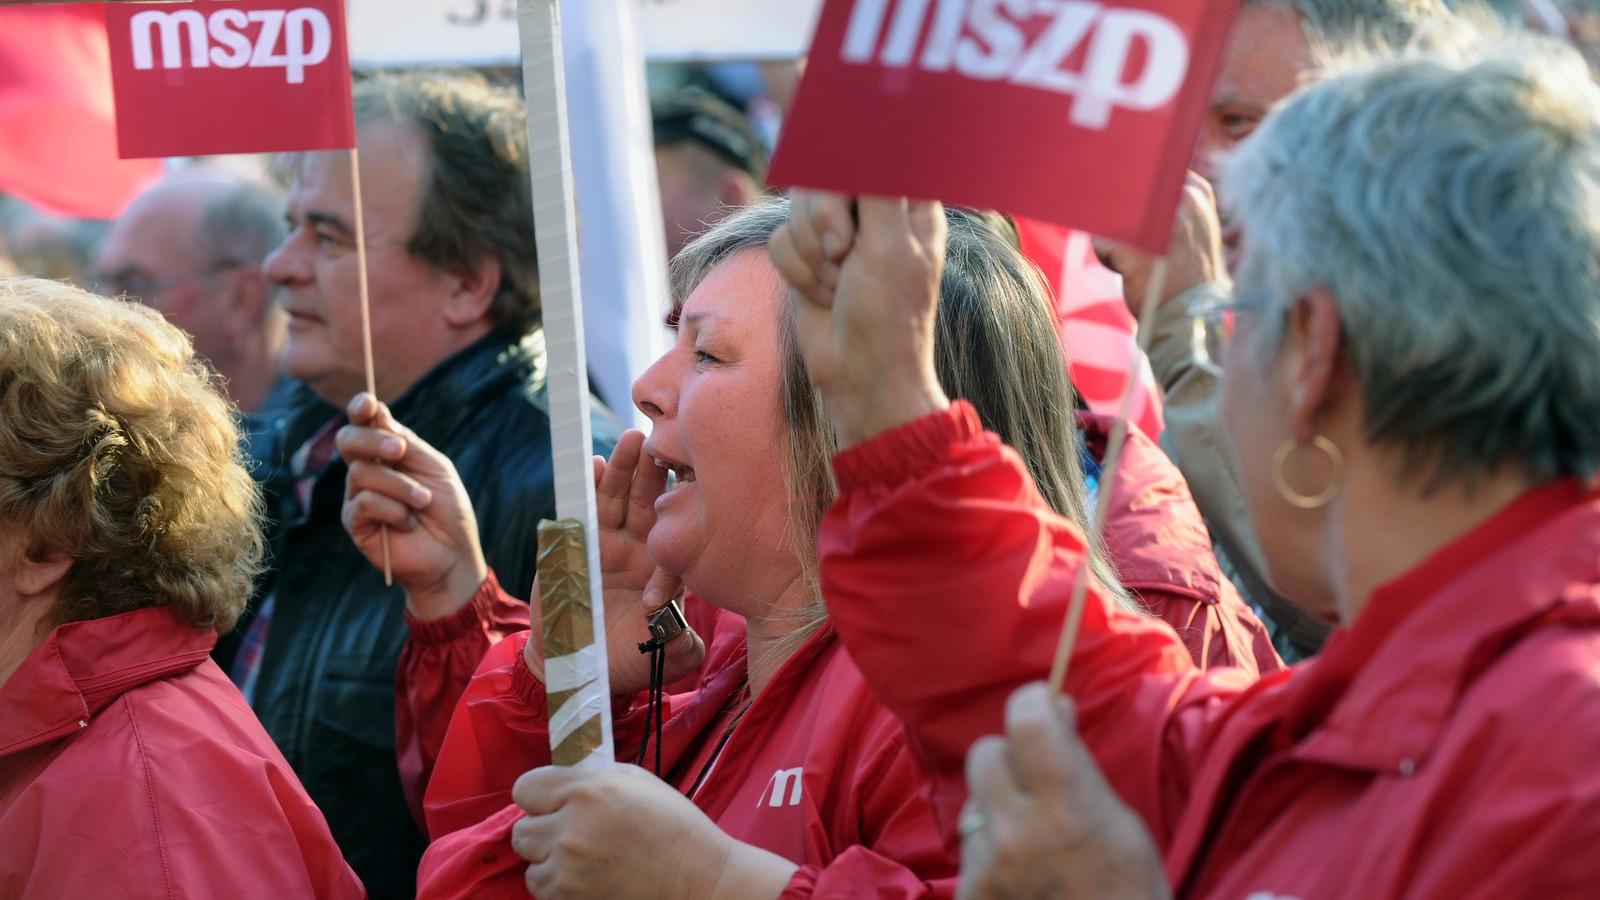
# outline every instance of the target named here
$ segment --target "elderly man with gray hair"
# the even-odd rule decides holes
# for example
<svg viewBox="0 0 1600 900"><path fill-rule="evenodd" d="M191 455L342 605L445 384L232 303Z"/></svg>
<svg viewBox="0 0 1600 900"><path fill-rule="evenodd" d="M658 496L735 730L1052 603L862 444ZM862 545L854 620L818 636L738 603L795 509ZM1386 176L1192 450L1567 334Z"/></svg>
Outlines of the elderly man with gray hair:
<svg viewBox="0 0 1600 900"><path fill-rule="evenodd" d="M1091 594L1064 683L1071 701L1038 684L1012 690L1047 671L1084 548L1081 533L1049 513L1015 457L919 371L932 368L918 328L933 303L918 233L864 235L843 265L857 272L830 292L816 287L823 261L779 240L773 254L803 295L801 349L842 434L859 436L835 461L840 495L820 534L822 586L837 633L935 781L932 797L946 826L962 836L962 897L1422 898L1594 896L1600 867L1600 507L1600 90L1570 48L1533 43L1477 51L1467 60L1417 56L1368 64L1297 92L1242 147L1225 174L1246 236L1235 298L1198 310L1200 345L1221 369L1222 419L1270 579L1310 611L1341 623L1318 658L1258 682L1228 670L1197 672L1175 637ZM803 212L791 229L829 220ZM979 737L1004 721L1006 737Z"/></svg>
<svg viewBox="0 0 1600 900"><path fill-rule="evenodd" d="M95 258L95 277L103 293L135 299L153 307L192 338L196 350L221 376L230 399L246 415L273 406L289 384L279 376L277 362L285 337L286 317L275 301L276 289L263 277L262 262L285 235L283 196L266 185L229 173L183 172L157 183L136 198L107 234Z"/></svg>

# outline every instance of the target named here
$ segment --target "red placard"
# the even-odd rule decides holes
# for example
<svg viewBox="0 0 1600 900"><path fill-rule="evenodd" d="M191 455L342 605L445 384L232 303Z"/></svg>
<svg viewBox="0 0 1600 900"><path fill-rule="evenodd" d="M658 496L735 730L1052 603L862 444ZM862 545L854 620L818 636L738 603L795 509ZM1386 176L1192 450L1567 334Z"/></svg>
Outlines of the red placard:
<svg viewBox="0 0 1600 900"><path fill-rule="evenodd" d="M904 195L1001 210L1075 227L1156 252L1165 252L1182 185L1238 0L839 0L826 0L805 72L771 170L774 184L883 195Z"/></svg>
<svg viewBox="0 0 1600 900"><path fill-rule="evenodd" d="M105 8L117 113L119 155L123 158L338 149L355 145L350 75L343 0L221 0L217 2L111 5Z"/></svg>

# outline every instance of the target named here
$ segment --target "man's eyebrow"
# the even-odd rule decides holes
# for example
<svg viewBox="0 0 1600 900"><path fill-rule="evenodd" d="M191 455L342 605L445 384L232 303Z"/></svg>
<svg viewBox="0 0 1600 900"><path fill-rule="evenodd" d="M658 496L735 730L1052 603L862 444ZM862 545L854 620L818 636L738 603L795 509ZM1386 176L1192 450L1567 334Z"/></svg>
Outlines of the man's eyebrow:
<svg viewBox="0 0 1600 900"><path fill-rule="evenodd" d="M313 211L306 214L305 219L314 226L321 226L330 228L347 237L352 237L354 233L353 228L340 217L332 213Z"/></svg>

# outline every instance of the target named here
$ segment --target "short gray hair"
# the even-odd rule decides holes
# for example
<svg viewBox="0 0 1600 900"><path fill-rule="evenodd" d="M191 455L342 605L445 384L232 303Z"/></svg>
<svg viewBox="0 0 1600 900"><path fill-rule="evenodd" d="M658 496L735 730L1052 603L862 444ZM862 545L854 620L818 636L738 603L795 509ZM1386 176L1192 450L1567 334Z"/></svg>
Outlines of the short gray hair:
<svg viewBox="0 0 1600 900"><path fill-rule="evenodd" d="M1351 53L1391 53L1410 45L1419 31L1450 17L1450 11L1442 0L1244 0L1244 6L1280 8L1297 14L1313 52L1324 58L1341 58Z"/></svg>
<svg viewBox="0 0 1600 900"><path fill-rule="evenodd" d="M259 264L282 242L286 234L285 199L271 188L248 181L239 181L207 204L201 215L197 242L210 262L230 261Z"/></svg>
<svg viewBox="0 0 1600 900"><path fill-rule="evenodd" d="M260 266L269 254L283 242L287 232L285 216L286 202L283 196L272 187L245 180L238 180L228 185L202 209L195 243L206 262L213 265L227 263ZM281 286L268 284L269 299L276 300L284 290ZM276 301L263 305L261 315L264 319L276 307Z"/></svg>
<svg viewBox="0 0 1600 900"><path fill-rule="evenodd" d="M1425 474L1433 487L1453 478L1473 479L1510 466L1539 481L1566 476L1591 477L1600 465L1600 94L1577 53L1553 42L1525 39L1493 45L1458 59L1413 56L1369 63L1301 90L1284 103L1238 151L1223 176L1244 228L1247 256L1237 279L1240 297L1264 300L1261 352L1275 350L1290 302L1319 285L1331 291L1339 305L1345 351L1364 394L1367 438L1401 448L1413 474Z"/></svg>

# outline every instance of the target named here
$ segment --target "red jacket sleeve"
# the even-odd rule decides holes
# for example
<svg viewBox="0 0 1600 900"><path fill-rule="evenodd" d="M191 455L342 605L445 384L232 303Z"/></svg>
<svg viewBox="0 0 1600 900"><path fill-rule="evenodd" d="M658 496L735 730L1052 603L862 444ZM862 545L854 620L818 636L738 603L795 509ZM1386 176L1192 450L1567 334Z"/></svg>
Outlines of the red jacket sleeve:
<svg viewBox="0 0 1600 900"><path fill-rule="evenodd" d="M960 401L942 413L931 415L850 449L834 460L840 493L822 526L819 544L823 590L834 626L881 701L905 724L911 749L928 773L936 813L949 841L965 794L964 759L969 746L981 735L1003 732L1004 701L1017 687L1048 675L1074 579L1084 559L1082 533L1043 503L1017 454L983 431L973 408ZM1078 700L1079 729L1114 787L1164 843L1187 792L1194 762L1219 702L1249 684L1251 677L1227 668L1203 680L1185 648L1165 624L1121 611L1091 591L1065 686Z"/></svg>
<svg viewBox="0 0 1600 900"><path fill-rule="evenodd" d="M422 798L431 776L454 709L486 653L507 636L529 629L530 613L528 605L503 591L492 570L468 604L452 616L424 623L406 613L411 634L402 649L396 677L397 760L404 791L419 824L424 822Z"/></svg>

